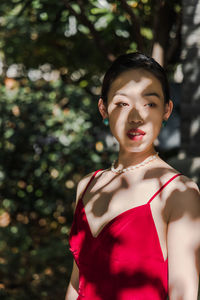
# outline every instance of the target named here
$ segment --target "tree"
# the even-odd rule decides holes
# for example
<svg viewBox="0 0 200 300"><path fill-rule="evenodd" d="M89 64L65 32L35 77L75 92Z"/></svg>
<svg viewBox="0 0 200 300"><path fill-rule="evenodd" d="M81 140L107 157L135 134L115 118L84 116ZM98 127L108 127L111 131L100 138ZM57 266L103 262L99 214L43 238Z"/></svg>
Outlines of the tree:
<svg viewBox="0 0 200 300"><path fill-rule="evenodd" d="M200 33L199 19L200 11L200 1L189 1L183 0L183 25L182 29L183 43L182 55L184 80L183 81L182 97L181 106L181 118L182 116L181 125L182 148L188 157L195 156L199 156L200 150L200 100L200 88L199 90L200 73L199 68L195 67L200 65L200 45L199 47Z"/></svg>
<svg viewBox="0 0 200 300"><path fill-rule="evenodd" d="M70 67L69 72L77 68L84 67L92 71L96 69L101 71L105 69L105 64L121 53L138 49L149 54L153 53L158 60L167 66L176 62L179 56L180 48L181 12L181 0L170 1L158 0L126 1L122 0L116 1L85 1L81 0L75 1L64 0L57 2L55 0L49 1L45 0L21 1L9 1L3 0L1 4L2 25L1 34L2 42L1 47L5 62L8 66L12 63L22 63L26 68L35 67L45 62L52 64L55 68ZM87 49L90 49L90 55L88 55ZM84 42L85 47L82 46Z"/></svg>

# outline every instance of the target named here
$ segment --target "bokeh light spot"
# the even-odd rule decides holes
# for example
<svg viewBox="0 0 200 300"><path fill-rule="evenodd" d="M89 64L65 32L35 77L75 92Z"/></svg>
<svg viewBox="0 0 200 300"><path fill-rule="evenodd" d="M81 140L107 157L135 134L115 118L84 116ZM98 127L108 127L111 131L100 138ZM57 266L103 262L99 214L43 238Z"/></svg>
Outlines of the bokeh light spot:
<svg viewBox="0 0 200 300"><path fill-rule="evenodd" d="M7 212L3 212L0 216L0 227L7 227L10 223L11 219L9 213Z"/></svg>
<svg viewBox="0 0 200 300"><path fill-rule="evenodd" d="M104 148L103 143L100 141L98 141L95 146L97 151L100 152L102 152Z"/></svg>
<svg viewBox="0 0 200 300"><path fill-rule="evenodd" d="M68 180L65 182L65 186L69 189L75 188L74 187L75 185L73 181L72 180Z"/></svg>

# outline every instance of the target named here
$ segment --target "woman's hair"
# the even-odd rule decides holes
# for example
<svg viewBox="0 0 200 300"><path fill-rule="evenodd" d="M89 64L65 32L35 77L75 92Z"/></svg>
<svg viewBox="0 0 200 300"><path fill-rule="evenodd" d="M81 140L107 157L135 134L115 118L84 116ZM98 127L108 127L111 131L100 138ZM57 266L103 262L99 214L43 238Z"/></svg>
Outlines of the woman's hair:
<svg viewBox="0 0 200 300"><path fill-rule="evenodd" d="M169 103L170 96L168 79L164 70L154 59L139 52L135 52L133 53L125 54L120 56L115 60L107 71L104 77L102 87L101 97L106 105L107 101L107 98L110 87L113 81L122 73L126 71L128 71L132 69L143 69L153 74L160 82L162 86L164 97L164 101L165 103Z"/></svg>

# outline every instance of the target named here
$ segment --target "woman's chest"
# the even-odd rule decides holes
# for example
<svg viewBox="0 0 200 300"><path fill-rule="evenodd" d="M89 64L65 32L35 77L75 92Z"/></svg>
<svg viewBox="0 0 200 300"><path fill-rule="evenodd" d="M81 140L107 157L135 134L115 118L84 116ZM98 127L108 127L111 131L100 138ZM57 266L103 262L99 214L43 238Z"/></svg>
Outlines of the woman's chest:
<svg viewBox="0 0 200 300"><path fill-rule="evenodd" d="M102 186L97 184L91 188L82 200L82 203L88 228L92 237L97 238L100 236L102 231L105 231L111 227L110 224L116 224L115 228L120 228L130 220L136 220L141 217L137 215L143 210L147 209L147 205L149 201L158 188L157 186L152 187L150 181L148 184L147 182L135 185L131 184L127 182L115 182L112 184ZM167 257L166 236L167 230L167 226L164 216L163 218L164 210L164 199L157 195L149 205L149 219L154 228L164 258L165 260ZM129 224L134 227L134 222ZM120 223L120 227L117 227L117 223ZM141 223L145 225L145 222Z"/></svg>

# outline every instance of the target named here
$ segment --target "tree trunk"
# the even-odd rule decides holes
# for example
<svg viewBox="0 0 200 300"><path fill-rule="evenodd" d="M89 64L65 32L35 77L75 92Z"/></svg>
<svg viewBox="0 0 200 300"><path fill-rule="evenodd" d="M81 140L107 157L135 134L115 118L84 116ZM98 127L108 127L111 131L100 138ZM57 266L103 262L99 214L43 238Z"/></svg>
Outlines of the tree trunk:
<svg viewBox="0 0 200 300"><path fill-rule="evenodd" d="M183 74L184 76L182 88L181 107L181 149L183 149L187 156L200 156L200 0L183 0L183 15L182 38L182 46Z"/></svg>
<svg viewBox="0 0 200 300"><path fill-rule="evenodd" d="M167 1L157 1L157 5L155 10L154 25L153 32L154 30L154 37L152 49L152 55L151 55L161 66L165 67L166 61L167 51L169 39L169 33L171 29L174 22L175 13L174 12Z"/></svg>

